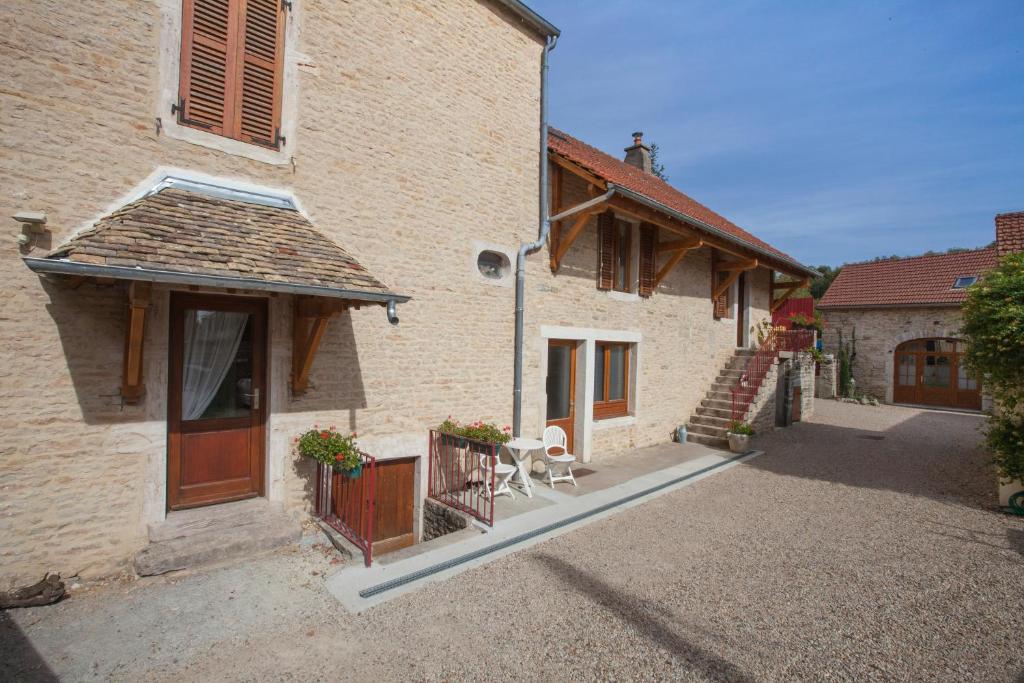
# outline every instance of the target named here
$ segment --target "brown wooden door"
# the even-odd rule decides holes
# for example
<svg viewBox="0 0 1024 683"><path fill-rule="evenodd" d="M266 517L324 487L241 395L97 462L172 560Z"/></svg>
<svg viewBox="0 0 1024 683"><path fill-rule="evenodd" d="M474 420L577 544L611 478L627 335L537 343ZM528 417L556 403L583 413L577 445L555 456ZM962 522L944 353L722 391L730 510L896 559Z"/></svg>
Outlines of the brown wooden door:
<svg viewBox="0 0 1024 683"><path fill-rule="evenodd" d="M919 339L901 344L895 351L893 400L897 403L908 403L976 409L981 409L981 384L969 375L962 363L963 342L953 339Z"/></svg>
<svg viewBox="0 0 1024 683"><path fill-rule="evenodd" d="M567 435L567 451L573 454L574 442L576 363L576 340L550 340L548 348L547 395L547 425L561 427Z"/></svg>
<svg viewBox="0 0 1024 683"><path fill-rule="evenodd" d="M266 300L221 296L205 296L173 293L171 299L168 399L168 464L167 509L179 509L238 500L263 495L266 400Z"/></svg>
<svg viewBox="0 0 1024 683"><path fill-rule="evenodd" d="M417 458L378 461L376 465L376 498L373 535L374 543L374 554L381 554L412 545L415 541L413 530L414 518L414 493L415 473Z"/></svg>

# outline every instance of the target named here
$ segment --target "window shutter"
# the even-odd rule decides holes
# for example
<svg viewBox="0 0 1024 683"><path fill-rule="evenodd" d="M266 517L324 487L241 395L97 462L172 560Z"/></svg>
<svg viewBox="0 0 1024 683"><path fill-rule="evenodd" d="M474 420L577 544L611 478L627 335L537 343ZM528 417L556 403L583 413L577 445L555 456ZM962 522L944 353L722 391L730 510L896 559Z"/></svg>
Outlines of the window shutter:
<svg viewBox="0 0 1024 683"><path fill-rule="evenodd" d="M728 317L728 289L713 301L713 313L714 317L719 319ZM712 278L713 282L716 286L722 282L727 278L728 274L723 272L716 272Z"/></svg>
<svg viewBox="0 0 1024 683"><path fill-rule="evenodd" d="M179 100L175 109L180 123L246 142L277 148L284 140L280 135L280 125L285 21L283 5L279 0L183 0L181 66Z"/></svg>
<svg viewBox="0 0 1024 683"><path fill-rule="evenodd" d="M243 48L241 52L241 67L238 74L237 114L238 138L244 141L278 148L282 140L280 136L281 83L282 77L284 30L285 25L283 4L276 0L243 0L244 20Z"/></svg>
<svg viewBox="0 0 1024 683"><path fill-rule="evenodd" d="M614 221L614 212L606 211L598 216L598 289L609 290L613 287L615 238Z"/></svg>
<svg viewBox="0 0 1024 683"><path fill-rule="evenodd" d="M643 222L640 227L639 279L638 292L640 296L647 297L651 296L654 290L654 282L656 274L656 258L657 230L656 226Z"/></svg>
<svg viewBox="0 0 1024 683"><path fill-rule="evenodd" d="M230 80L228 70L229 55L232 42L232 13L238 11L238 0L183 0L183 15L179 100L175 109L181 123L205 129L218 134L227 134L226 118L228 113L226 104Z"/></svg>

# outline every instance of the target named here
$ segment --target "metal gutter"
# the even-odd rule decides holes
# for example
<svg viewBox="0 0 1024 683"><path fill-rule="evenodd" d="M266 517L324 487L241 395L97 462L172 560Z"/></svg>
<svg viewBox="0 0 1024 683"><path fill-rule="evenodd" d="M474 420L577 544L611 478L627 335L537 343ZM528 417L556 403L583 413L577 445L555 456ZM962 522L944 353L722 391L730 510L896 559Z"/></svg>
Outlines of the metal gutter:
<svg viewBox="0 0 1024 683"><path fill-rule="evenodd" d="M724 240L743 247L774 260L791 265L811 277L817 277L822 274L816 270L791 259L767 250L760 246L731 234L700 220L671 208L644 195L611 182L607 182L607 187L616 189L616 193L663 213L683 222L691 224L698 228Z"/></svg>
<svg viewBox="0 0 1024 683"><path fill-rule="evenodd" d="M251 279L178 272L134 267L113 266L83 263L62 259L23 257L24 262L30 270L37 273L108 278L143 281L157 283L243 289L272 292L337 298L385 304L408 302L412 297L387 292L383 293ZM389 315L393 313L393 306L389 306Z"/></svg>
<svg viewBox="0 0 1024 683"><path fill-rule="evenodd" d="M560 30L529 7L524 3L517 0L496 0L497 3L505 7L518 16L532 28L547 37L552 37L557 38L560 34Z"/></svg>

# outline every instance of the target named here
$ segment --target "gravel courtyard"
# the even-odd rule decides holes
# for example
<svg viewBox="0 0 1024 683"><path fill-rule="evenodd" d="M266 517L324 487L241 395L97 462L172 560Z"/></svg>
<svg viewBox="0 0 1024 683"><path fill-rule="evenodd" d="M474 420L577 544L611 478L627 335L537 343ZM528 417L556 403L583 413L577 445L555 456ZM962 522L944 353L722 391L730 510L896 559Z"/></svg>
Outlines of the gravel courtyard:
<svg viewBox="0 0 1024 683"><path fill-rule="evenodd" d="M841 680L1016 681L1024 678L1024 519L998 513L990 466L979 446L979 416L818 401L815 419L758 439L766 454L676 492L353 616L345 612L323 589L323 575L331 571L329 552L306 547L203 573L87 588L57 606L0 614L0 680L30 679L209 680L293 679L298 680L495 680L512 678L566 680L676 679L681 680Z"/></svg>

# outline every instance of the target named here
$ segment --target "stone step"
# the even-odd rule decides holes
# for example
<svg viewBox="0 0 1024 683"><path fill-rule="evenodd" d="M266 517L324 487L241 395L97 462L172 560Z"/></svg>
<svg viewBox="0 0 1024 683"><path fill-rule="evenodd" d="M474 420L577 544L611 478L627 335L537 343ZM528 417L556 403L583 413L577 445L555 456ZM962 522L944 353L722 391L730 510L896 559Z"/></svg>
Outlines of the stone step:
<svg viewBox="0 0 1024 683"><path fill-rule="evenodd" d="M706 398L701 401L701 407L709 408L727 410L731 411L732 407L732 403L731 400L726 401L709 398Z"/></svg>
<svg viewBox="0 0 1024 683"><path fill-rule="evenodd" d="M689 421L691 425L705 425L713 427L726 428L731 421L729 417L709 415L702 415L698 414L691 417Z"/></svg>
<svg viewBox="0 0 1024 683"><path fill-rule="evenodd" d="M729 393L733 388L737 386L737 382L722 382L716 381L711 385L710 390L712 392L724 392Z"/></svg>
<svg viewBox="0 0 1024 683"><path fill-rule="evenodd" d="M725 438L709 436L702 434L688 432L687 438L688 442L695 443L715 448L724 449L728 450L728 440Z"/></svg>
<svg viewBox="0 0 1024 683"><path fill-rule="evenodd" d="M705 397L706 399L731 402L732 398L731 390L724 389L722 390L712 390L708 391Z"/></svg>
<svg viewBox="0 0 1024 683"><path fill-rule="evenodd" d="M153 526L150 531L151 542L134 556L135 571L141 576L157 575L241 558L296 542L302 537L302 527L298 521L261 499L196 509L170 514L163 524Z"/></svg>
<svg viewBox="0 0 1024 683"><path fill-rule="evenodd" d="M723 418L730 421L732 413L731 407L726 409L710 408L702 406L698 406L695 411L696 415L719 418Z"/></svg>
<svg viewBox="0 0 1024 683"><path fill-rule="evenodd" d="M724 426L715 426L704 424L691 424L688 427L688 433L702 434L704 435L716 437L725 437L727 430Z"/></svg>

